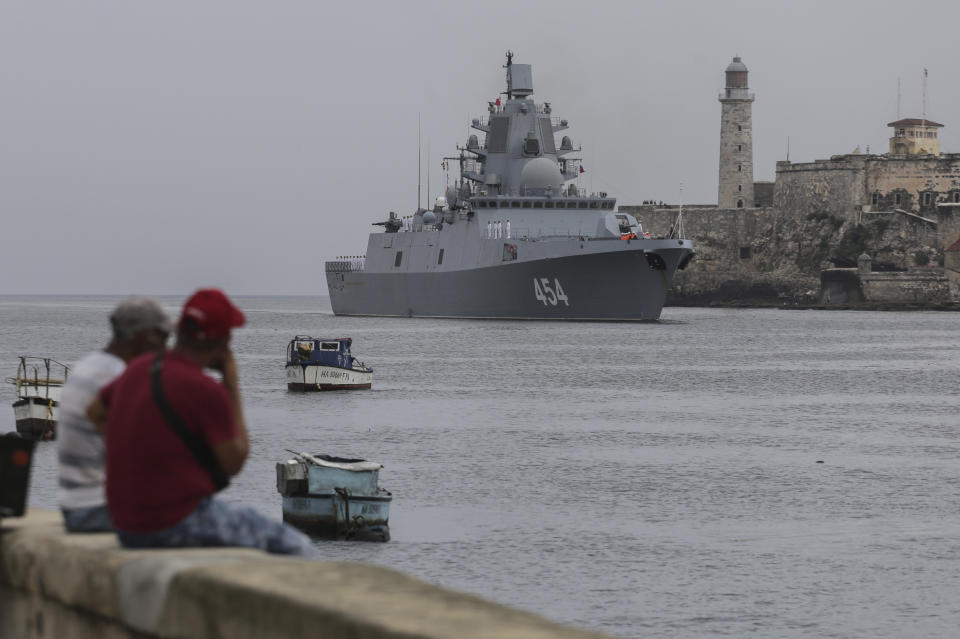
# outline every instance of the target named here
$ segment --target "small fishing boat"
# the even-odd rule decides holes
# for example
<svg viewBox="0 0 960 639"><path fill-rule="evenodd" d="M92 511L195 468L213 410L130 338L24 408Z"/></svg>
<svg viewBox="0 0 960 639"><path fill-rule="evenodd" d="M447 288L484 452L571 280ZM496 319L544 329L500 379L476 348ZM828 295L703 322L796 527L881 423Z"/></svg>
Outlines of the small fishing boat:
<svg viewBox="0 0 960 639"><path fill-rule="evenodd" d="M13 403L14 413L17 431L25 437L36 439L54 439L61 391L69 373L69 367L51 358L20 356L16 376L5 380L15 386L17 399Z"/></svg>
<svg viewBox="0 0 960 639"><path fill-rule="evenodd" d="M389 510L392 494L378 486L378 474L383 465L361 459L352 459L290 451L297 457L276 464L277 488L282 497L283 520L314 536L330 539L343 539L367 541L389 541Z"/></svg>
<svg viewBox="0 0 960 639"><path fill-rule="evenodd" d="M373 369L353 358L350 351L352 338L315 338L308 336L296 336L287 347L286 377L288 389L294 391L316 391L339 390L370 389L372 385L372 375Z"/></svg>

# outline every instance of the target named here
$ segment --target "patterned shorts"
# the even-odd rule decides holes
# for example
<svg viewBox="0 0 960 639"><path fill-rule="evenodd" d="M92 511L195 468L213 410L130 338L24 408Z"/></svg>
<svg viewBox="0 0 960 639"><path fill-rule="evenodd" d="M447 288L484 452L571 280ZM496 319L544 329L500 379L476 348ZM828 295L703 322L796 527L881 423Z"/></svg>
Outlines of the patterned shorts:
<svg viewBox="0 0 960 639"><path fill-rule="evenodd" d="M118 537L122 545L129 548L194 547L228 546L256 548L272 553L294 555L311 558L316 555L316 549L306 535L287 525L268 518L248 506L230 504L211 497L202 499L194 511L179 523L167 529L148 533L118 531Z"/></svg>

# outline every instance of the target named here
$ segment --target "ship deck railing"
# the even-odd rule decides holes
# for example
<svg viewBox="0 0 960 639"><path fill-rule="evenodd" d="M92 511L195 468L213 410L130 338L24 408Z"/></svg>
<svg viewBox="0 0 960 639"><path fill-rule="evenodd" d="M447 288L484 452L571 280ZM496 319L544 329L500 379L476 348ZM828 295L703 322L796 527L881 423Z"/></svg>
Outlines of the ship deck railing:
<svg viewBox="0 0 960 639"><path fill-rule="evenodd" d="M535 109L537 115L552 114L552 108L548 109L544 103L537 103ZM551 115L551 122L555 129L556 128L562 126L561 122L563 118ZM502 105L493 107L492 114L497 115L501 115L505 112L504 105ZM489 126L490 120L489 118L479 118L479 124L482 126Z"/></svg>
<svg viewBox="0 0 960 639"><path fill-rule="evenodd" d="M512 231L509 238L505 234L500 237L495 237L487 238L485 234L483 239L492 239L507 242L515 241L526 242L550 241L565 240L594 241L608 241L612 240L623 241L619 235L599 235L591 233L580 233L569 231L540 232L536 234L531 234L522 230L518 231ZM636 239L666 239L664 238L639 237Z"/></svg>
<svg viewBox="0 0 960 639"><path fill-rule="evenodd" d="M483 239L491 239L501 241L513 241L530 242L564 240L578 240L583 241L603 239L620 239L615 237L599 237L591 233L582 233L574 231L558 230L532 232L528 229L512 229L509 237L504 233L499 237L487 237L485 230L484 232Z"/></svg>
<svg viewBox="0 0 960 639"><path fill-rule="evenodd" d="M365 259L341 259L339 260L330 260L325 262L325 272L360 272L365 270Z"/></svg>

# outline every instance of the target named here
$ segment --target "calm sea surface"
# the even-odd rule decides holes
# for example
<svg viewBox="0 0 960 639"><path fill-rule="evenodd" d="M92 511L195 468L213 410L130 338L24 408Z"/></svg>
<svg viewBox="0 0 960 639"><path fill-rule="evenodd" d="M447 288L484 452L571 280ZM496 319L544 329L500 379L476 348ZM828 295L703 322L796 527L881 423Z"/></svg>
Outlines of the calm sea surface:
<svg viewBox="0 0 960 639"><path fill-rule="evenodd" d="M291 449L363 457L384 463L380 484L393 492L390 544L318 542L322 557L381 564L566 622L626 637L712 636L843 637L954 636L960 624L960 337L957 314L693 309L667 308L659 324L613 324L346 318L333 317L326 298L238 297L249 323L234 336L254 452L224 497L253 504L267 515L281 518L273 465ZM107 315L118 298L0 296L0 374L13 375L18 354L49 355L68 363L106 342ZM304 395L285 391L283 363L286 343L296 334L354 337L354 354L374 367L374 390ZM30 500L35 507L56 508L55 444L42 444L34 468ZM0 433L14 429L11 385L0 388ZM174 314L182 299L167 298Z"/></svg>

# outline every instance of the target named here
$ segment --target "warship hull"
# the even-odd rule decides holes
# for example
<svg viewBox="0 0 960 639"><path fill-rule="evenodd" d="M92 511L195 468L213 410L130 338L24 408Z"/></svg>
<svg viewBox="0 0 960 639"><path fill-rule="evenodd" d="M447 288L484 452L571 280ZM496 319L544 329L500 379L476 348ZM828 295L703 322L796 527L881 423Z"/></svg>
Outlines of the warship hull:
<svg viewBox="0 0 960 639"><path fill-rule="evenodd" d="M667 292L678 266L692 251L689 241L680 244L676 240L620 242L616 250L507 262L487 267L428 272L381 273L360 271L326 273L333 312L338 315L550 320L650 321L659 319Z"/></svg>

